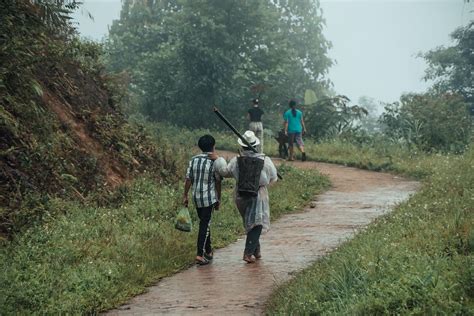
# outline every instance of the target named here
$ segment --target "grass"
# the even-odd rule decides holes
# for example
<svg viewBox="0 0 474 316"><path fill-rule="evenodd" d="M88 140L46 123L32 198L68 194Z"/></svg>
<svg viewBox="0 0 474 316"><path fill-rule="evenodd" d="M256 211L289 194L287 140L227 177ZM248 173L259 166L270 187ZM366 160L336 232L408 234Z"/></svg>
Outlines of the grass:
<svg viewBox="0 0 474 316"><path fill-rule="evenodd" d="M428 156L417 161L395 162L395 170L411 173L415 176L430 174L420 192L386 216L378 219L364 231L329 255L316 263L287 284L283 284L273 295L268 303L267 315L333 315L348 314L355 315L378 314L474 314L474 217L474 173L472 167L474 163L474 150L470 149L464 156ZM356 157L355 151L348 159ZM365 159L362 153L358 161ZM325 155L323 150L319 155Z"/></svg>
<svg viewBox="0 0 474 316"><path fill-rule="evenodd" d="M424 179L430 175L448 159L457 157L457 155L436 153L427 153L420 150L410 149L401 144L390 143L382 139L375 139L368 143L359 144L338 139L320 142L316 142L311 139L305 139L305 148L309 160L333 163L375 171L391 172L417 179ZM166 139L171 139L180 146L191 146L195 145L197 135L212 134L216 139L216 148L226 150L236 150L236 136L230 132L220 133L205 129L190 131L186 129L161 123L157 124L145 123L151 132ZM278 156L278 142L269 135L265 135L265 153L271 156ZM295 148L295 152L299 155L299 151Z"/></svg>
<svg viewBox="0 0 474 316"><path fill-rule="evenodd" d="M430 175L448 159L458 157L453 154L429 153L415 150L411 150L405 146L397 144L384 142L383 140L376 140L370 143L364 144L357 144L337 139L318 143L310 139L305 141L305 151L307 152L308 160L341 164L347 166L374 171L379 171L395 173L417 179L424 179ZM268 140L266 150L270 155L277 155L278 151L278 145L276 141ZM294 151L299 154L299 150Z"/></svg>
<svg viewBox="0 0 474 316"><path fill-rule="evenodd" d="M0 309L3 314L27 314L39 311L43 314L74 314L95 313L118 305L134 295L143 292L146 286L191 264L195 254L196 229L191 233L185 233L175 230L173 220L180 206L182 188L157 182L153 179L144 177L123 188L116 194L120 196L116 207L100 207L57 199L52 200L49 206L50 213L41 225L35 226L16 236L13 241L4 241L0 251ZM328 186L328 180L314 171L304 171L286 167L280 170L286 179L274 185L270 190L271 209L273 220L281 215L298 209L320 191ZM215 214L212 225L214 246L222 247L234 241L244 232L239 215L231 198L233 181L228 179L224 183L223 204L220 211ZM193 210L192 215L196 223L196 215Z"/></svg>

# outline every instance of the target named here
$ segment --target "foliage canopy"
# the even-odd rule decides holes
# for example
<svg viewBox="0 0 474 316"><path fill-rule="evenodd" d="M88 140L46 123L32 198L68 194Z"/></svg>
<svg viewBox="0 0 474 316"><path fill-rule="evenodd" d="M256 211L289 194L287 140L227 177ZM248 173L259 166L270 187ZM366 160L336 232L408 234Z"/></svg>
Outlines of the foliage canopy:
<svg viewBox="0 0 474 316"><path fill-rule="evenodd" d="M455 46L445 47L440 47L430 51L423 55L429 66L426 72L425 80L435 80L434 90L442 93L447 92L460 94L470 105L471 115L474 115L474 21L471 21L467 26L459 28L450 35L455 42Z"/></svg>
<svg viewBox="0 0 474 316"><path fill-rule="evenodd" d="M242 117L252 97L260 97L266 113L278 115L282 108L272 106L280 102L284 105L289 98L302 95L307 88L314 89L318 94L324 91L331 85L325 76L332 62L326 55L330 44L322 34L323 21L318 2L307 0L300 1L174 0L146 2L137 2L126 0L123 5L120 19L113 24L107 46L110 54L109 67L116 72L127 71L131 76L131 89L140 97L143 113L155 120L161 120L192 127L213 125L208 119L211 106L217 103L229 117Z"/></svg>

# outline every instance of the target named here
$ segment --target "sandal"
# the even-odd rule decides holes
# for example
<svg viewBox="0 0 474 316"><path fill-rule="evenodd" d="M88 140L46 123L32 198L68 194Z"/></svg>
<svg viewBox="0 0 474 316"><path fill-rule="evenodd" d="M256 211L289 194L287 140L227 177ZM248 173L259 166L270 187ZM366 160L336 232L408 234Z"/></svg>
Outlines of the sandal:
<svg viewBox="0 0 474 316"><path fill-rule="evenodd" d="M256 249L254 255L257 260L261 259L262 257L260 249Z"/></svg>
<svg viewBox="0 0 474 316"><path fill-rule="evenodd" d="M198 256L195 259L195 263L202 266L202 265L206 265L210 263L210 261L203 256L204 257Z"/></svg>
<svg viewBox="0 0 474 316"><path fill-rule="evenodd" d="M244 254L243 256L243 260L247 262L248 263L255 263L256 261L256 257L254 255L250 255Z"/></svg>
<svg viewBox="0 0 474 316"><path fill-rule="evenodd" d="M208 254L209 253L204 253L203 256L204 258L210 261L211 260L213 260L213 251L212 251Z"/></svg>

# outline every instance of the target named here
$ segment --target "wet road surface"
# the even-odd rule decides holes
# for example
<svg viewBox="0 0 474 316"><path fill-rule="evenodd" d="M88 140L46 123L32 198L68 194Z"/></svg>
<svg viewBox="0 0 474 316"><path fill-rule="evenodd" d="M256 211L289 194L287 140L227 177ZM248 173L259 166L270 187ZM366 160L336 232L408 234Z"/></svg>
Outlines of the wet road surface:
<svg viewBox="0 0 474 316"><path fill-rule="evenodd" d="M212 264L200 267L196 266L161 280L154 286L150 287L147 292L134 298L117 309L109 311L109 315L154 315L158 314L181 315L257 315L262 314L265 302L275 287L291 278L298 271L306 267L332 249L355 234L357 230L367 225L375 218L389 211L392 206L404 200L418 188L418 182L405 180L393 175L368 171L331 164L295 161L287 163L302 168L315 168L330 177L333 187L324 193L314 198L315 208L306 207L301 212L287 215L272 223L271 230L261 237L262 259L254 264L247 264L242 259L244 244L244 237L231 245L215 251L215 258ZM221 152L221 155L229 157L233 153ZM281 162L275 158L276 165Z"/></svg>

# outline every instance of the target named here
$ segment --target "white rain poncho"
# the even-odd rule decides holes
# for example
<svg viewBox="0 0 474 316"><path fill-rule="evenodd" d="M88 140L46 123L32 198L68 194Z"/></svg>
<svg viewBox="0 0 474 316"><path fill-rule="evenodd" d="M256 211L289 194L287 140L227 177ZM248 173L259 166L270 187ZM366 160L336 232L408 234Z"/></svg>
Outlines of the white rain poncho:
<svg viewBox="0 0 474 316"><path fill-rule="evenodd" d="M249 232L254 226L263 225L263 231L267 231L270 226L270 210L268 190L267 187L272 183L277 181L277 171L273 163L270 158L262 154L249 151L243 151L242 156L256 157L264 159L264 165L260 177L259 185L260 185L257 197L247 197L239 196L237 189L237 185L234 191L234 197L237 208L242 216L246 232ZM226 176L235 178L237 184L239 173L237 160L236 156L229 161L225 175Z"/></svg>

